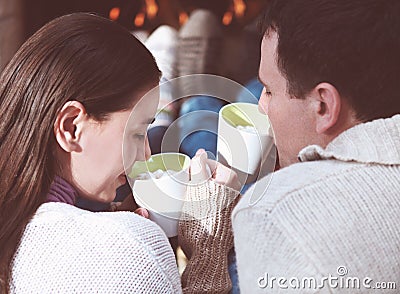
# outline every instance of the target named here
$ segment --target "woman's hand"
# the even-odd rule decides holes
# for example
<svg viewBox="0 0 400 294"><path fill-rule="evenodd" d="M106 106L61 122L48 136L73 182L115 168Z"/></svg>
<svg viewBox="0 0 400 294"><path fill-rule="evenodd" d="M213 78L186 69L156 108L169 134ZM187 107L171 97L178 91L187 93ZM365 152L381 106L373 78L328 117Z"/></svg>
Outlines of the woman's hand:
<svg viewBox="0 0 400 294"><path fill-rule="evenodd" d="M143 208L139 208L137 209L133 212L139 215L148 219L149 219L149 213L147 209Z"/></svg>
<svg viewBox="0 0 400 294"><path fill-rule="evenodd" d="M192 160L190 170L192 183L201 183L210 179L214 180L218 184L224 185L235 190L240 191L241 187L237 174L231 169L216 161L207 158L207 152L203 149L199 149L196 153Z"/></svg>

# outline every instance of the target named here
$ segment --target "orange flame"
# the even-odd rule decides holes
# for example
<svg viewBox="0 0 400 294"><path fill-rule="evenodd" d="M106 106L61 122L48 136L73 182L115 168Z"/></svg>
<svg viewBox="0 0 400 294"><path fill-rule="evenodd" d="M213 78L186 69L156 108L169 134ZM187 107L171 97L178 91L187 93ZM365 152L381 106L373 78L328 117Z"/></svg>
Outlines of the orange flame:
<svg viewBox="0 0 400 294"><path fill-rule="evenodd" d="M188 20L188 16L186 12L181 12L179 15L179 21L180 25L182 25Z"/></svg>
<svg viewBox="0 0 400 294"><path fill-rule="evenodd" d="M142 13L138 13L135 18L134 23L136 27L140 27L143 26L145 19L145 14L141 12Z"/></svg>
<svg viewBox="0 0 400 294"><path fill-rule="evenodd" d="M154 0L146 0L146 13L149 18L150 19L154 18L156 15L158 11L158 7Z"/></svg>
<svg viewBox="0 0 400 294"><path fill-rule="evenodd" d="M109 12L109 19L114 20L114 21L118 19L120 15L120 9L119 7L116 7L112 8Z"/></svg>
<svg viewBox="0 0 400 294"><path fill-rule="evenodd" d="M222 20L223 24L227 26L232 22L233 15L231 11L229 11L225 12L225 13Z"/></svg>
<svg viewBox="0 0 400 294"><path fill-rule="evenodd" d="M240 18L241 16L242 18L246 9L246 5L243 0L233 0L234 4L234 8L235 16Z"/></svg>

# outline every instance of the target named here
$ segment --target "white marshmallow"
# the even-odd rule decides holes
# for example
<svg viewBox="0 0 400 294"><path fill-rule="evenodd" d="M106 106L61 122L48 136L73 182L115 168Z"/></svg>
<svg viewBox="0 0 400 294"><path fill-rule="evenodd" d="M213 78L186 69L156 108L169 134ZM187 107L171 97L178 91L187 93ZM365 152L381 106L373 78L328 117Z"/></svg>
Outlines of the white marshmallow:
<svg viewBox="0 0 400 294"><path fill-rule="evenodd" d="M153 172L148 172L139 174L135 179L136 180L144 180L155 179L159 179L166 176L171 176L177 173L177 171L171 170L164 171L160 169L157 170Z"/></svg>
<svg viewBox="0 0 400 294"><path fill-rule="evenodd" d="M247 132L257 134L257 129L253 126L242 126L240 125L236 127L238 130Z"/></svg>

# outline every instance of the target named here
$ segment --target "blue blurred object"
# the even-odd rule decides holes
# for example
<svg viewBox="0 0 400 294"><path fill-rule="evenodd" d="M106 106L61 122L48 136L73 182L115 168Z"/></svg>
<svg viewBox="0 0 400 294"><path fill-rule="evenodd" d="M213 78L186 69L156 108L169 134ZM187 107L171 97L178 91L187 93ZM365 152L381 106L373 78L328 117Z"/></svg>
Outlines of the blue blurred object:
<svg viewBox="0 0 400 294"><path fill-rule="evenodd" d="M237 268L236 254L234 248L231 248L233 249L229 252L228 259L228 270L232 285L232 288L230 292L232 294L239 294L240 292L238 277Z"/></svg>
<svg viewBox="0 0 400 294"><path fill-rule="evenodd" d="M257 104L260 97L263 89L263 85L261 84L257 78L252 78L245 86L246 89L243 89L238 95L236 101L239 102L245 102L250 103ZM247 93L247 91L251 93L254 97L248 97L251 96Z"/></svg>
<svg viewBox="0 0 400 294"><path fill-rule="evenodd" d="M206 150L209 158L215 159L217 150L218 111L227 103L224 100L207 96L194 96L185 101L181 106L179 122L180 130L180 152L184 153L191 157L193 157L198 149L202 148Z"/></svg>

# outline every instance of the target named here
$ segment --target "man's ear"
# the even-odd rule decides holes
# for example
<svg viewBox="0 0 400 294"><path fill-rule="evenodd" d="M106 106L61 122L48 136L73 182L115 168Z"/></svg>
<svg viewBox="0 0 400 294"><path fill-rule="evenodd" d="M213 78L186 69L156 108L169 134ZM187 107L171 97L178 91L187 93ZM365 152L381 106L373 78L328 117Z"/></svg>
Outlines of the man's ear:
<svg viewBox="0 0 400 294"><path fill-rule="evenodd" d="M319 84L315 87L313 91L314 101L314 112L316 116L316 132L319 134L325 133L335 126L339 118L340 113L341 109L341 97L339 93L336 88L332 85L324 82Z"/></svg>
<svg viewBox="0 0 400 294"><path fill-rule="evenodd" d="M84 122L88 119L85 107L80 102L76 101L68 101L63 105L61 109L58 113L54 125L54 132L56 140L61 148L68 153L73 152L81 152L80 139L82 130L82 126Z"/></svg>

